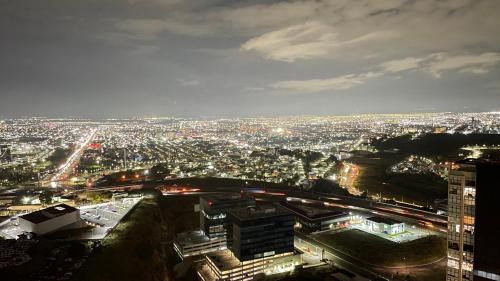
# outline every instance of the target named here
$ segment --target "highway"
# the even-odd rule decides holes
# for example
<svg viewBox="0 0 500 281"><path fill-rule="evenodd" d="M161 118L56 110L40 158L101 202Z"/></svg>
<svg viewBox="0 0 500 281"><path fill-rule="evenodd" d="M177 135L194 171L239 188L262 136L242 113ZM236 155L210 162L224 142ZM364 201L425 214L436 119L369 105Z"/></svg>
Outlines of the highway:
<svg viewBox="0 0 500 281"><path fill-rule="evenodd" d="M304 194L288 196L289 200L305 200L306 203L345 208L354 211L360 211L376 215L394 217L419 225L446 233L447 229L447 217L423 210L409 208L404 206L397 206L354 197L336 196L325 194L318 194L312 193L310 194Z"/></svg>
<svg viewBox="0 0 500 281"><path fill-rule="evenodd" d="M87 147L94 137L98 129L92 129L88 135L82 137L78 143L74 151L68 158L65 163L61 165L51 179L50 185L53 187L57 186L58 182L64 179L67 174L78 162L83 152Z"/></svg>

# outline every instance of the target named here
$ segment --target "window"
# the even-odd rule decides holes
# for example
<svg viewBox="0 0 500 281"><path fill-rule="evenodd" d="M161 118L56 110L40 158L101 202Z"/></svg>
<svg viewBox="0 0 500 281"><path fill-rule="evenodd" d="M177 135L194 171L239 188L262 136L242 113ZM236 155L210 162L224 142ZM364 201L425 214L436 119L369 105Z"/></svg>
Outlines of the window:
<svg viewBox="0 0 500 281"><path fill-rule="evenodd" d="M463 246L463 250L469 252L473 252L474 248L473 246L468 244L464 244Z"/></svg>
<svg viewBox="0 0 500 281"><path fill-rule="evenodd" d="M448 244L448 248L453 250L457 250L458 252L459 248L458 243L450 242Z"/></svg>

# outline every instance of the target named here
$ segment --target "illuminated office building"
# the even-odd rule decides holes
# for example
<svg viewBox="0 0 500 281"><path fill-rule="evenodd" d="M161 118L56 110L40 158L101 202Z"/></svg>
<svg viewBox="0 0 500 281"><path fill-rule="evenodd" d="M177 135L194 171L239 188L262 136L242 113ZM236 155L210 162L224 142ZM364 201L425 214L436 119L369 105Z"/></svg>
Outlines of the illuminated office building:
<svg viewBox="0 0 500 281"><path fill-rule="evenodd" d="M500 246L498 239L500 232L498 225L500 214L500 209L496 206L500 197L500 163L484 160L467 159L453 164L450 170L449 177L448 200L448 250L447 281L483 281L500 280Z"/></svg>

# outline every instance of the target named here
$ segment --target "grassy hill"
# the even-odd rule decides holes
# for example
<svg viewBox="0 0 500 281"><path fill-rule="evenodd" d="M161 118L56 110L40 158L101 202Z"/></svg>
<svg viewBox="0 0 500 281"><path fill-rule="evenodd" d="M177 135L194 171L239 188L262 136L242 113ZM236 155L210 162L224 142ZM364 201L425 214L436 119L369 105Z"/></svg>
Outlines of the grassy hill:
<svg viewBox="0 0 500 281"><path fill-rule="evenodd" d="M173 266L179 261L172 247L172 241L175 233L194 229L198 227L199 222L198 213L194 213L193 206L198 200L198 196L168 197L157 196L153 198L144 199L136 207L103 242L102 250L91 255L80 271L75 274L74 281L104 281L119 280L123 281L150 280L194 280L192 273L186 274L185 279L174 276Z"/></svg>

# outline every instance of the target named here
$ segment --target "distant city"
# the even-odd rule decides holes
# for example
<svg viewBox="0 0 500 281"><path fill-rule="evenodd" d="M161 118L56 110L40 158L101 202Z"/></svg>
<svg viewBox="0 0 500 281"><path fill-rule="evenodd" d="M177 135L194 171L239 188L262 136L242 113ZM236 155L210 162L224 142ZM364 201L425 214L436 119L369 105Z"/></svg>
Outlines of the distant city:
<svg viewBox="0 0 500 281"><path fill-rule="evenodd" d="M374 144L377 140L409 135L414 138L430 133L461 134L500 134L500 113L430 113L426 114L400 114L321 117L311 116L268 118L253 118L205 120L170 118L157 118L105 120L29 118L25 119L2 120L0 125L1 167L2 171L1 184L6 188L13 185L38 186L78 186L84 184L91 186L110 173L129 169L134 170L155 168L165 174L167 178L207 176L260 180L297 185L308 184L310 180L332 177L342 181L342 173L334 172L336 163L352 156L353 151L377 152L378 148ZM421 157L403 161L391 167L393 172L419 173L429 171L442 175L444 164L425 159ZM472 145L464 148L455 158L469 156L477 158L480 150Z"/></svg>
<svg viewBox="0 0 500 281"><path fill-rule="evenodd" d="M499 194L494 187L500 161L500 112L465 113L380 114L344 116L299 116L272 118L198 119L174 118L146 118L97 120L34 118L0 120L0 221L1 275L13 280L98 280L102 273L112 279L128 278L119 269L122 265L141 264L132 274L140 280L150 277L176 280L334 280L473 280L500 280L498 248L494 246L497 217L492 205ZM109 266L102 263L113 260Z"/></svg>

